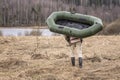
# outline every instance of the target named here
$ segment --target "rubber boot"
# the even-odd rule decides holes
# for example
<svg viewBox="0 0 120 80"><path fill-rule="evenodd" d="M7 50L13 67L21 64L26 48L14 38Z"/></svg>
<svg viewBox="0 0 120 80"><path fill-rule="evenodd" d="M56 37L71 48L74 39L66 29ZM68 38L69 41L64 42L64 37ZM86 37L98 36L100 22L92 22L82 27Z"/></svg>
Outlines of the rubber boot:
<svg viewBox="0 0 120 80"><path fill-rule="evenodd" d="M82 64L83 62L82 57L79 57L79 66L81 69L83 65Z"/></svg>
<svg viewBox="0 0 120 80"><path fill-rule="evenodd" d="M75 66L75 57L71 57L71 60L72 66Z"/></svg>

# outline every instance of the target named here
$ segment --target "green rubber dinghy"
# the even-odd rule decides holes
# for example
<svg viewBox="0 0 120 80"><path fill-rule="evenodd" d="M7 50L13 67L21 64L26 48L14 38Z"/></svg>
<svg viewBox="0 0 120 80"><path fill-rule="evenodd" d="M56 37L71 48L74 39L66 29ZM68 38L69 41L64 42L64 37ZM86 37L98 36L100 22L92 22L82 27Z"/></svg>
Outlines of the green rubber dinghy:
<svg viewBox="0 0 120 80"><path fill-rule="evenodd" d="M88 37L94 35L103 29L103 24L101 20L101 19L98 18L93 16L86 15L75 13L74 14L70 12L64 11L60 11L56 12L53 12L47 19L47 24L50 30L50 31L66 35L70 36L83 38Z"/></svg>

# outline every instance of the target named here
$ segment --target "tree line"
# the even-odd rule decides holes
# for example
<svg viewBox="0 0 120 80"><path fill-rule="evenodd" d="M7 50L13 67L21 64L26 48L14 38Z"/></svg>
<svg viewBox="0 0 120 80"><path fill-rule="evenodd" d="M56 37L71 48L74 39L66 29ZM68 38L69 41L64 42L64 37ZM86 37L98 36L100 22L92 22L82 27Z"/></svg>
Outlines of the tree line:
<svg viewBox="0 0 120 80"><path fill-rule="evenodd" d="M74 7L76 12L84 14L91 15L101 18L105 23L109 23L115 20L120 17L120 0L0 0L0 26L4 26L2 27L9 26L31 26L42 25L46 25L45 21L50 14L54 11L70 11L70 9Z"/></svg>

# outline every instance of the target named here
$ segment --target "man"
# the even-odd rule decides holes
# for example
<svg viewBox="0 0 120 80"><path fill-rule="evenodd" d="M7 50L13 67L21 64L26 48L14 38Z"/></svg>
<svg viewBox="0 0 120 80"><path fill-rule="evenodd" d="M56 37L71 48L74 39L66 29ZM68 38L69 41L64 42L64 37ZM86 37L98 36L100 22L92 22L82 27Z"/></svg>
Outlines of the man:
<svg viewBox="0 0 120 80"><path fill-rule="evenodd" d="M81 45L82 43L82 39L80 38L75 37L65 36L65 39L69 44L71 51L71 58L72 66L75 66L75 55L73 54L77 53L78 54L79 66L81 69L82 67L82 49Z"/></svg>

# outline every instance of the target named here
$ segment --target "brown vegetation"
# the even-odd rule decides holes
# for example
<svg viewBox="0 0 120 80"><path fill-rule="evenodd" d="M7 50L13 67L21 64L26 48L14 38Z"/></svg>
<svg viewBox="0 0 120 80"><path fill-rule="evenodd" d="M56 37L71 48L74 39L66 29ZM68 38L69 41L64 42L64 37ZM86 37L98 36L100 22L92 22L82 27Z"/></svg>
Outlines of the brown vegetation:
<svg viewBox="0 0 120 80"><path fill-rule="evenodd" d="M76 59L76 66L74 67L71 66L69 55L70 51L68 46L66 46L67 44L63 37L62 36L48 37L39 37L37 42L35 37L29 36L31 37L0 37L0 80L119 80L120 78L120 36L95 36L88 38L84 39L83 46L83 57L84 61L83 68L81 69L79 68L77 58ZM39 45L38 47L35 45Z"/></svg>
<svg viewBox="0 0 120 80"><path fill-rule="evenodd" d="M120 19L117 19L117 20L113 22L106 26L102 32L104 33L102 34L109 35L119 35L120 33Z"/></svg>

